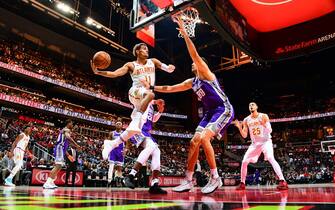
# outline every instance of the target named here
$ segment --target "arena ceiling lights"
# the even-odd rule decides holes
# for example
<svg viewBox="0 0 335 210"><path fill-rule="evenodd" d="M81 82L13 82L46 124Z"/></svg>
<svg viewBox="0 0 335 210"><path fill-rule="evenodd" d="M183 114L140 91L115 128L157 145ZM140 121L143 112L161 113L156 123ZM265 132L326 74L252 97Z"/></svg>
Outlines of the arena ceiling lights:
<svg viewBox="0 0 335 210"><path fill-rule="evenodd" d="M80 13L79 12L68 5L62 2L58 1L56 1L56 8L64 13L69 14L70 14L74 15L79 16Z"/></svg>
<svg viewBox="0 0 335 210"><path fill-rule="evenodd" d="M49 0L51 4L52 3L56 3L56 10L43 4L41 3L37 0L22 0L22 2L26 3L35 8L71 26L79 30L100 41L122 52L123 53L129 53L128 49L119 44L100 34L80 23L69 18L62 14L63 13L71 14L76 15L76 14L80 14L78 11L74 12L72 8L65 4L61 4L57 6L60 1ZM96 24L96 28L99 29L99 28L104 30L103 31L113 36L115 36L115 32L99 23L91 18L90 18L88 22L86 18L86 24L90 23L92 24ZM57 10L59 10L63 11L60 14ZM97 26L98 23L101 26Z"/></svg>
<svg viewBox="0 0 335 210"><path fill-rule="evenodd" d="M93 26L98 29L100 30L101 29L109 34L113 36L115 36L115 32L111 30L112 29L106 27L102 24L90 17L87 17L86 21L87 25Z"/></svg>

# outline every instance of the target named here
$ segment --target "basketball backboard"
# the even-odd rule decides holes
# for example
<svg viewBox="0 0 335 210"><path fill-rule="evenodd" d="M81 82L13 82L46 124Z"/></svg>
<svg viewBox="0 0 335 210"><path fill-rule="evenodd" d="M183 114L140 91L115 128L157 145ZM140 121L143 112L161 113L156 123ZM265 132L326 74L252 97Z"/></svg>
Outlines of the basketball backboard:
<svg viewBox="0 0 335 210"><path fill-rule="evenodd" d="M131 13L131 17L130 30L134 32L140 30L140 29L157 22L168 16L191 3L197 2L193 0L133 0L133 8Z"/></svg>
<svg viewBox="0 0 335 210"><path fill-rule="evenodd" d="M176 13L189 7L197 9L200 18L203 22L207 22L222 38L235 46L248 55L259 61L276 61L301 56L327 48L335 45L335 38L334 34L335 28L334 20L335 16L335 7L334 0L323 0L321 5L320 0L309 0L307 5L305 1L287 0L133 0L133 6L131 17L130 30L134 32L167 18Z"/></svg>

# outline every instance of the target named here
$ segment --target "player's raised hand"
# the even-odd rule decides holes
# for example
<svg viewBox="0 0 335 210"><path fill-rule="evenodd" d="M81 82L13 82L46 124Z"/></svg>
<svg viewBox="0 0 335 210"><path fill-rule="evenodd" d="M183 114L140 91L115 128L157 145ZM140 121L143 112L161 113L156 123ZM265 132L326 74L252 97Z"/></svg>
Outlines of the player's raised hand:
<svg viewBox="0 0 335 210"><path fill-rule="evenodd" d="M143 79L140 79L140 81L145 88L148 89L150 88L150 86L149 82Z"/></svg>
<svg viewBox="0 0 335 210"><path fill-rule="evenodd" d="M162 113L164 112L165 105L165 101L162 99L158 99L157 101L156 99L156 104L159 112Z"/></svg>
<svg viewBox="0 0 335 210"><path fill-rule="evenodd" d="M188 35L184 26L184 22L182 20L180 16L179 17L177 12L177 15L173 16L172 19L172 20L178 24L178 26L177 30L181 32L179 33L181 33L183 37L188 37Z"/></svg>
<svg viewBox="0 0 335 210"><path fill-rule="evenodd" d="M169 73L175 72L174 71L176 67L174 65L170 64L169 66L168 64Z"/></svg>

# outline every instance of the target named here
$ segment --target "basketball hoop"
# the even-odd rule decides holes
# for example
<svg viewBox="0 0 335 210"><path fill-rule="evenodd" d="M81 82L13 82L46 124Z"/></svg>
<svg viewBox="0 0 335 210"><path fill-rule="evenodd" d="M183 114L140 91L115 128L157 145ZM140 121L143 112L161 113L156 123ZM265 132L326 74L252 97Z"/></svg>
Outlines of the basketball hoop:
<svg viewBox="0 0 335 210"><path fill-rule="evenodd" d="M332 154L330 155L334 155L335 153L335 149L331 149L328 151Z"/></svg>
<svg viewBox="0 0 335 210"><path fill-rule="evenodd" d="M199 21L200 22L199 14L198 10L192 7L189 7L173 15L173 18L177 17L178 18L183 22L186 32L190 38L196 37L195 36L195 31L196 25ZM183 37L180 31L178 35L179 38L183 38Z"/></svg>

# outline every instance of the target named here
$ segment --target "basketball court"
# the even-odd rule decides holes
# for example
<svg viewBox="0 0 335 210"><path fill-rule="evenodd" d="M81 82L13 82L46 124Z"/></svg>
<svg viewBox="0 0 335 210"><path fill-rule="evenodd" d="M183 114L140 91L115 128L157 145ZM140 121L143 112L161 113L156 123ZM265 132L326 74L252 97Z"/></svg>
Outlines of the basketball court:
<svg viewBox="0 0 335 210"><path fill-rule="evenodd" d="M170 20L173 25L171 16L178 15L183 21L188 34L191 38L197 37L197 25L202 24L208 24L225 40L241 51L239 59L247 55L258 61L265 62L277 61L295 57L327 48L335 44L335 23L335 5L334 0L323 0L323 4L318 0L302 0L192 0L133 0L133 8L130 15L130 30L138 35L137 37L153 47L155 46L155 30L161 30L155 26L159 21ZM277 209L304 210L313 209L335 209L335 184L330 184L296 185L289 185L289 190L278 191L275 186L248 186L246 191L237 191L235 186L225 186L208 195L202 194L199 187L190 192L182 193L173 192L171 188L167 188L168 195L150 195L147 188L140 188L133 190L126 188L88 188L80 187L72 188L60 187L54 190L44 189L40 186L34 186L0 187L0 209L7 210L13 209L24 210L78 209L82 210L119 209L227 209L262 209L266 210ZM335 141L326 141L321 143L321 152L335 153ZM319 30L314 30L316 26Z"/></svg>
<svg viewBox="0 0 335 210"><path fill-rule="evenodd" d="M40 187L18 187L14 188L4 187L0 187L1 198L0 203L0 209L32 209L37 209L41 210L46 209L88 209L92 210L105 209L203 209L265 209L269 210L274 209L290 209L294 210L321 209L335 209L335 184L315 184L313 185L290 185L290 190L278 192L274 187L249 187L244 191L236 191L234 187L225 187L208 196L204 195L200 192L200 188L196 188L193 192L183 193L174 193L169 188L167 196L155 195L151 195L144 189L129 190L125 188L113 188L109 189L101 188L60 188L56 190L44 190Z"/></svg>

